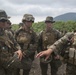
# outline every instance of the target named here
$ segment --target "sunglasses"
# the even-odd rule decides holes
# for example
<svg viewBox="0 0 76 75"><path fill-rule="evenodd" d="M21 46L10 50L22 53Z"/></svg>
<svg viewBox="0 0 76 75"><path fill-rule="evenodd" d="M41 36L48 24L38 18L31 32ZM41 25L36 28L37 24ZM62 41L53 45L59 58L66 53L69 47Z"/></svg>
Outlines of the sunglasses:
<svg viewBox="0 0 76 75"><path fill-rule="evenodd" d="M34 23L34 21L31 20L29 21L26 22L30 22Z"/></svg>
<svg viewBox="0 0 76 75"><path fill-rule="evenodd" d="M1 19L0 22L7 22L7 20L5 19Z"/></svg>

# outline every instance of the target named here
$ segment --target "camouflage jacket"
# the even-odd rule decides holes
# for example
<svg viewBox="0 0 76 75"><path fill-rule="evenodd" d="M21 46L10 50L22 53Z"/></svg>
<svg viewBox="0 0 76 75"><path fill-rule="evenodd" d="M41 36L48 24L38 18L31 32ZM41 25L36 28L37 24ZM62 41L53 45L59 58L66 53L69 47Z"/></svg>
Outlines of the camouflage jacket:
<svg viewBox="0 0 76 75"><path fill-rule="evenodd" d="M60 38L61 38L61 34L58 30L52 29L50 29L50 31L43 30L39 35L38 46L38 52L43 51L41 50L45 50L56 41Z"/></svg>
<svg viewBox="0 0 76 75"><path fill-rule="evenodd" d="M14 35L14 31L11 29L7 29L7 30L10 34Z"/></svg>
<svg viewBox="0 0 76 75"><path fill-rule="evenodd" d="M30 28L29 32L28 30L23 30L25 29L21 28L20 29L16 31L15 36L16 41L18 42L22 49L23 54L29 57L30 56L35 53L35 52L37 49L37 37L36 33L32 30Z"/></svg>
<svg viewBox="0 0 76 75"><path fill-rule="evenodd" d="M68 33L61 38L48 48L52 49L55 53L60 52L65 55L62 57L67 60L67 62L71 64L76 65L76 33L72 32L70 32ZM69 45L69 49L68 50L66 49Z"/></svg>
<svg viewBox="0 0 76 75"><path fill-rule="evenodd" d="M50 49L54 50L54 52L58 52L59 50L63 50L63 48L67 48L69 43L72 43L71 40L74 35L74 33L73 32L69 32L67 33L61 38L48 48L52 48Z"/></svg>
<svg viewBox="0 0 76 75"><path fill-rule="evenodd" d="M21 49L17 42L16 42L14 38L7 30L1 29L0 30L0 64L4 64L8 62L11 57L13 56L14 52Z"/></svg>
<svg viewBox="0 0 76 75"><path fill-rule="evenodd" d="M1 42L5 43L5 45L12 49L12 47L14 51L15 49L15 51L21 49L21 48L14 38L14 37L11 33L11 32L6 30L2 30L0 34L0 42Z"/></svg>

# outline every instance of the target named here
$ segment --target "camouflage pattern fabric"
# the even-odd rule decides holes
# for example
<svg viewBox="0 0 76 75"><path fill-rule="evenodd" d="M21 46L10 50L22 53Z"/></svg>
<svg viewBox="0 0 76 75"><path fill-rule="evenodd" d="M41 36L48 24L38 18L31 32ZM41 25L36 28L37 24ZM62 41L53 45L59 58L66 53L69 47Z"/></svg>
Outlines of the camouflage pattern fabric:
<svg viewBox="0 0 76 75"><path fill-rule="evenodd" d="M45 30L40 33L39 36L38 50L38 52L42 51L43 50L47 50L45 49L49 48L49 46L53 44L56 40L58 40L61 36L60 32L52 28L53 29L51 29L48 31ZM58 68L59 68L61 64L60 60L55 60L54 58L54 54L46 61L45 62L45 57L41 57L40 60L40 64L42 75L47 75L48 65L49 64L50 64L51 70L51 74L54 75L59 75L57 74ZM55 54L59 54L57 53L59 52L55 53Z"/></svg>
<svg viewBox="0 0 76 75"><path fill-rule="evenodd" d="M5 31L7 23L8 18L9 18L4 10L0 10L0 75L16 75L16 70L13 66L13 68L8 68L10 69L6 68L7 64L7 63L9 60L13 55L16 50L21 49L20 47L14 39L14 37L7 31Z"/></svg>
<svg viewBox="0 0 76 75"><path fill-rule="evenodd" d="M67 34L57 41L51 46L49 47L55 51L58 51L60 48L62 50L63 46L64 48L65 46L66 45L71 42L72 44L70 47L73 47L75 46L71 46L73 45L73 42L76 43L73 41L72 40L73 36L74 38L74 33L72 31L71 33L67 33ZM68 55L70 57L67 58L67 62L66 75L76 75L76 70L75 72L76 66L76 62L74 61L76 61L75 57L76 55L75 50L76 52L76 49L72 48L67 52L69 52ZM68 47L66 47L66 48L67 48ZM65 48L65 50L66 50L66 49ZM71 60L71 61L70 62L70 60Z"/></svg>
<svg viewBox="0 0 76 75"><path fill-rule="evenodd" d="M34 20L34 19L33 15L29 14L24 14L23 19L27 20L28 21L32 20L33 22Z"/></svg>
<svg viewBox="0 0 76 75"><path fill-rule="evenodd" d="M30 21L34 22L34 18L33 15L29 14L24 14L22 21Z"/></svg>
<svg viewBox="0 0 76 75"><path fill-rule="evenodd" d="M23 58L22 57L22 61L20 61L17 54L15 53L13 57L9 59L9 60L6 67L9 68L13 68L18 69L16 68L23 69L30 69L32 64L32 60L27 57Z"/></svg>
<svg viewBox="0 0 76 75"><path fill-rule="evenodd" d="M19 47L15 40L14 40L13 36L10 35L10 34L7 33L7 31L5 31L5 32L3 31L3 35L0 36L0 60L2 64L4 64L7 63L8 61L12 56L14 52L19 48L20 49L20 46ZM14 43L16 44L14 45ZM10 40L10 39L12 39ZM10 37L10 38L9 38ZM12 40L12 41L11 41ZM17 47L16 46L17 46ZM4 67L5 67L5 66Z"/></svg>
<svg viewBox="0 0 76 75"><path fill-rule="evenodd" d="M76 70L75 72L76 68L76 65L75 65L68 63L67 62L66 74L67 75L76 75Z"/></svg>
<svg viewBox="0 0 76 75"><path fill-rule="evenodd" d="M61 37L61 33L58 31L54 29L50 29L50 31L48 33L46 30L42 31L39 35L39 39L38 48L38 52L42 51L43 50L47 50L45 49L49 48L50 44L51 45L57 40ZM43 60L41 57L40 61L42 59ZM56 51L55 54L57 54Z"/></svg>
<svg viewBox="0 0 76 75"><path fill-rule="evenodd" d="M53 21L53 17L48 16L48 18L47 16L45 22L49 22L54 23L56 21Z"/></svg>
<svg viewBox="0 0 76 75"><path fill-rule="evenodd" d="M15 33L15 37L18 43L18 42L22 49L22 52L23 52L24 58L22 59L22 64L25 61L26 61L24 65L26 65L26 62L29 62L27 63L28 66L25 68L28 69L28 67L30 68L31 67L31 64L34 59L34 55L37 48L37 35L35 34L35 32L33 32L33 30L29 30L29 31L27 31L23 29L20 29ZM27 60L27 58L30 59L30 60ZM30 60L32 60L30 61ZM29 65L28 64L29 63ZM30 67L29 66L30 65Z"/></svg>

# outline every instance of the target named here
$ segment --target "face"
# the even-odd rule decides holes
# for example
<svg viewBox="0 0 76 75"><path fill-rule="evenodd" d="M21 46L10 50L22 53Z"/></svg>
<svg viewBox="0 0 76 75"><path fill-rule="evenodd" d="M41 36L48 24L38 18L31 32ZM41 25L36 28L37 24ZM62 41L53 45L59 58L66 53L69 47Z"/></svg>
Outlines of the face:
<svg viewBox="0 0 76 75"><path fill-rule="evenodd" d="M32 27L32 23L34 22L31 21L26 21L25 24L28 28Z"/></svg>
<svg viewBox="0 0 76 75"><path fill-rule="evenodd" d="M0 28L6 28L7 22L8 21L1 20L0 23Z"/></svg>
<svg viewBox="0 0 76 75"><path fill-rule="evenodd" d="M7 29L9 29L11 26L7 21L6 28Z"/></svg>
<svg viewBox="0 0 76 75"><path fill-rule="evenodd" d="M54 23L49 22L45 22L46 26L47 30L48 29L52 28L53 24Z"/></svg>

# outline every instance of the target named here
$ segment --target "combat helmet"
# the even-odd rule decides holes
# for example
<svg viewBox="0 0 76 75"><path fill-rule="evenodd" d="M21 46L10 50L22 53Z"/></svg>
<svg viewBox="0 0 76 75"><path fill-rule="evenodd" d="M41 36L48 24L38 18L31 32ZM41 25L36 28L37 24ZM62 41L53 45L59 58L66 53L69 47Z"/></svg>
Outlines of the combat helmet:
<svg viewBox="0 0 76 75"><path fill-rule="evenodd" d="M49 16L47 17L46 18L45 23L48 22L54 23L55 21L54 22L53 17Z"/></svg>
<svg viewBox="0 0 76 75"><path fill-rule="evenodd" d="M29 14L24 14L22 21L22 22L26 21L30 21L34 22L35 17L34 19L33 15Z"/></svg>
<svg viewBox="0 0 76 75"><path fill-rule="evenodd" d="M23 23L19 23L19 26L23 26Z"/></svg>
<svg viewBox="0 0 76 75"><path fill-rule="evenodd" d="M2 19L6 20L11 17L8 17L5 11L4 10L0 10L0 20L4 20Z"/></svg>

